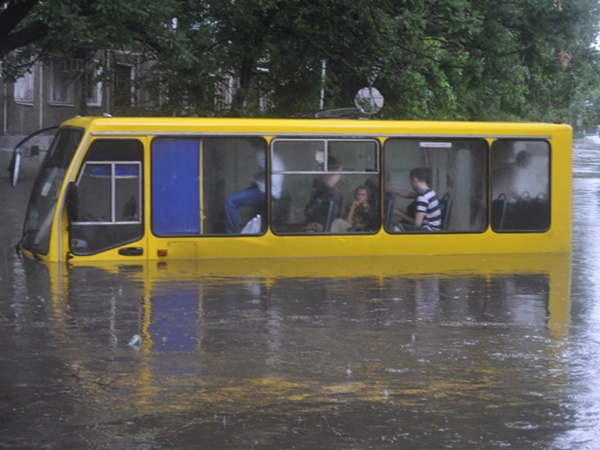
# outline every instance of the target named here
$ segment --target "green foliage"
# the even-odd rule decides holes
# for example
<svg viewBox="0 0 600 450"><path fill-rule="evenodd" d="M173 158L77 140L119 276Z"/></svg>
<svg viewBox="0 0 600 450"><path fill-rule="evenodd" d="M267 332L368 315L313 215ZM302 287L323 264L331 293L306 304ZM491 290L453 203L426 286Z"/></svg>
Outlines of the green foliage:
<svg viewBox="0 0 600 450"><path fill-rule="evenodd" d="M592 45L597 35L600 12L597 0L531 0L519 2L488 0L257 0L245 2L214 0L55 0L38 3L13 31L27 31L42 23L46 34L4 56L4 75L19 75L33 59L51 54L88 59L98 50L111 52L126 49L137 53L140 63L152 62L152 68L137 80L157 99L152 113L189 115L287 116L318 109L322 89L326 109L352 106L358 89L372 84L386 97L380 118L482 120L573 120L578 104L598 104L600 97L598 78L599 57ZM588 122L599 118L600 107L592 106L582 111ZM0 57L4 39L10 38L0 32ZM232 95L230 107L221 97ZM167 27L177 18L177 27ZM322 74L323 61L326 65L326 75ZM227 92L232 81L237 84ZM12 0L9 5L25 1Z"/></svg>

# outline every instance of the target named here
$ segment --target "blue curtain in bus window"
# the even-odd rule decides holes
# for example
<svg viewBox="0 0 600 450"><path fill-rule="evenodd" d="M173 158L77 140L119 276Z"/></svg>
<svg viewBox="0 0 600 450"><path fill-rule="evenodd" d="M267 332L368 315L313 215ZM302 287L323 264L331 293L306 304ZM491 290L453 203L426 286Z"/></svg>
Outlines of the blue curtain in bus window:
<svg viewBox="0 0 600 450"><path fill-rule="evenodd" d="M200 199L199 152L200 144L198 140L186 139L155 139L152 146L152 187L151 191L152 199L152 229L158 236L200 234Z"/></svg>

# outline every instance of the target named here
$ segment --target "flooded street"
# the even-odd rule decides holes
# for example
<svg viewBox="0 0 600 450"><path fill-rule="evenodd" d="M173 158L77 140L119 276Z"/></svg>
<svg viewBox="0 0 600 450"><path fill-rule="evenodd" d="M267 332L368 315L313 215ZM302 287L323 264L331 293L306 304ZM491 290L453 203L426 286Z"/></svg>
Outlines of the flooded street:
<svg viewBox="0 0 600 450"><path fill-rule="evenodd" d="M359 449L378 448L595 449L600 433L600 243L600 140L590 137L574 146L573 215L573 255L368 259L249 261L197 261L68 268L20 259L16 253L30 181L11 189L6 171L0 173L0 413L0 449L177 449L188 448Z"/></svg>

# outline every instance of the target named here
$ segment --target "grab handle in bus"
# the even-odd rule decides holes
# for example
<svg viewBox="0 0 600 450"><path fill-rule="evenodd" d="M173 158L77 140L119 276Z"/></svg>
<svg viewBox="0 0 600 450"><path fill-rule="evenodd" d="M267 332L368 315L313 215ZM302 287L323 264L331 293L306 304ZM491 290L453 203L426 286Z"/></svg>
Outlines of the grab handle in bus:
<svg viewBox="0 0 600 450"><path fill-rule="evenodd" d="M126 256L139 256L143 255L143 248L139 247L125 247L127 248L122 248L118 250L119 255Z"/></svg>

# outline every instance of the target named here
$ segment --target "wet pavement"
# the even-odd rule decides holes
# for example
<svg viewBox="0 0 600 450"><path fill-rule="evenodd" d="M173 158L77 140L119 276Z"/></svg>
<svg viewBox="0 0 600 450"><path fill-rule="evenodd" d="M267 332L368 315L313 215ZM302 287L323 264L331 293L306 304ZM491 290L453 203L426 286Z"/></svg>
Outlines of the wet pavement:
<svg viewBox="0 0 600 450"><path fill-rule="evenodd" d="M4 174L0 175L0 421L0 449L173 449L192 448L357 449L378 448L595 449L600 435L600 312L597 299L599 294L600 238L596 219L600 214L600 141L593 137L576 142L574 150L573 255L515 258L507 257L416 258L373 260L248 262L181 262L68 268L19 259L14 249L19 235L30 182L12 190Z"/></svg>

